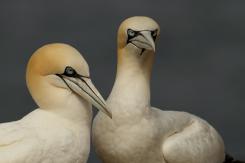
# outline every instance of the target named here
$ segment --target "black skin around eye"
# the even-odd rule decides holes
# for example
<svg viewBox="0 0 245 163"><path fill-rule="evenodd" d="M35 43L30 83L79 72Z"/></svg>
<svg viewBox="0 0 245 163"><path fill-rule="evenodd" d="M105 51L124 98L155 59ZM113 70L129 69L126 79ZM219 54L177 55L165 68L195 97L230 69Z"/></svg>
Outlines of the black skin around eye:
<svg viewBox="0 0 245 163"><path fill-rule="evenodd" d="M69 77L73 77L77 75L76 71L72 68L73 67L68 66L65 68L64 75L65 75Z"/></svg>
<svg viewBox="0 0 245 163"><path fill-rule="evenodd" d="M136 32L134 30L130 29L129 28L127 32L128 36L133 37L135 36Z"/></svg>
<svg viewBox="0 0 245 163"><path fill-rule="evenodd" d="M127 39L127 43L128 43L131 41L129 40L135 37L139 34L139 31L135 31L131 29L128 29L127 32L128 38ZM130 35L130 32L133 32L134 34L135 35Z"/></svg>
<svg viewBox="0 0 245 163"><path fill-rule="evenodd" d="M157 34L157 30L153 30L155 31L151 31L151 34L154 41L156 40Z"/></svg>
<svg viewBox="0 0 245 163"><path fill-rule="evenodd" d="M131 29L128 29L127 32L128 37L127 40L127 45L129 43L131 39L139 35L140 33L139 32L141 31L135 31ZM157 29L152 31L151 30L151 35L154 41L156 40L157 34Z"/></svg>

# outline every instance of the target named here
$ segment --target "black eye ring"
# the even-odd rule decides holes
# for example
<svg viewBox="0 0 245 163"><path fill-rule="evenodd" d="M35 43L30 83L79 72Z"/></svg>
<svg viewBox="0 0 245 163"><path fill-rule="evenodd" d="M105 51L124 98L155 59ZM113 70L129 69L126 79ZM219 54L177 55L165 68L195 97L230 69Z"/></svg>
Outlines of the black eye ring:
<svg viewBox="0 0 245 163"><path fill-rule="evenodd" d="M157 32L159 31L155 30L150 32L152 33L151 34L154 40L154 42L157 36Z"/></svg>
<svg viewBox="0 0 245 163"><path fill-rule="evenodd" d="M137 34L136 33L134 30L130 29L128 29L127 32L128 36L133 37Z"/></svg>
<svg viewBox="0 0 245 163"><path fill-rule="evenodd" d="M152 37L156 37L157 35L157 30L155 30L151 32Z"/></svg>
<svg viewBox="0 0 245 163"><path fill-rule="evenodd" d="M64 75L65 75L69 77L73 77L77 75L76 71L72 68L73 67L68 66L65 68Z"/></svg>

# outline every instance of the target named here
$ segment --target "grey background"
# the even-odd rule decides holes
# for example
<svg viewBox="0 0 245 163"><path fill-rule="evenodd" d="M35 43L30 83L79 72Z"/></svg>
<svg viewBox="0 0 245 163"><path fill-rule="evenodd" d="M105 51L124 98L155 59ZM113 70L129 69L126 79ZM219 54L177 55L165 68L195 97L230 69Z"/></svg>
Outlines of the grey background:
<svg viewBox="0 0 245 163"><path fill-rule="evenodd" d="M0 121L3 122L16 120L33 110L36 106L32 100L25 85L25 68L29 57L39 46L53 42L63 42L71 44L81 51L89 63L92 77L94 82L104 96L108 96L113 85L116 69L116 32L121 21L130 16L139 15L145 15L153 18L161 25L161 38L158 42L152 81L152 105L163 109L184 110L195 114L209 121L220 133L224 139L227 151L237 158L245 160L245 101L245 88L244 84L245 62L245 1L185 0L158 1L136 0L114 0L98 1L92 0L88 1L76 0L41 0L37 1L33 0L0 0L0 68L1 72L0 85L0 96L1 100ZM89 163L99 162L92 148Z"/></svg>

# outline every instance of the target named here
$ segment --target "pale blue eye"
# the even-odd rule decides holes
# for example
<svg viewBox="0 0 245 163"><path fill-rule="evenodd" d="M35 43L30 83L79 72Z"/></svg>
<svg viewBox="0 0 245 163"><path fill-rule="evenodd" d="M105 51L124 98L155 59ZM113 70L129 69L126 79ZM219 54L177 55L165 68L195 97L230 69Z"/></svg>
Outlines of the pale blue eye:
<svg viewBox="0 0 245 163"><path fill-rule="evenodd" d="M136 32L131 29L127 29L129 30L127 32L130 37L134 37L136 33Z"/></svg>
<svg viewBox="0 0 245 163"><path fill-rule="evenodd" d="M76 75L76 71L72 68L73 67L67 66L65 70L64 75L71 77L75 75Z"/></svg>

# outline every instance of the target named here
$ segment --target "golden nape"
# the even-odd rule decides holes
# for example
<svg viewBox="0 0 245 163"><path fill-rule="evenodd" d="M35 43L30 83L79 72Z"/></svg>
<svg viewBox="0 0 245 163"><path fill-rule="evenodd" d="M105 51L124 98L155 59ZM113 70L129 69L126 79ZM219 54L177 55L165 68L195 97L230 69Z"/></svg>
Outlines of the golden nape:
<svg viewBox="0 0 245 163"><path fill-rule="evenodd" d="M0 163L73 163L77 162L82 163L86 163L88 158L90 147L90 134L92 115L92 104L96 106L97 108L111 117L111 114L98 90L94 86L91 81L89 73L89 68L87 63L80 53L74 48L66 44L57 43L46 45L38 49L30 58L27 68L26 76L27 86L33 98L39 107L19 120L0 124Z"/></svg>

